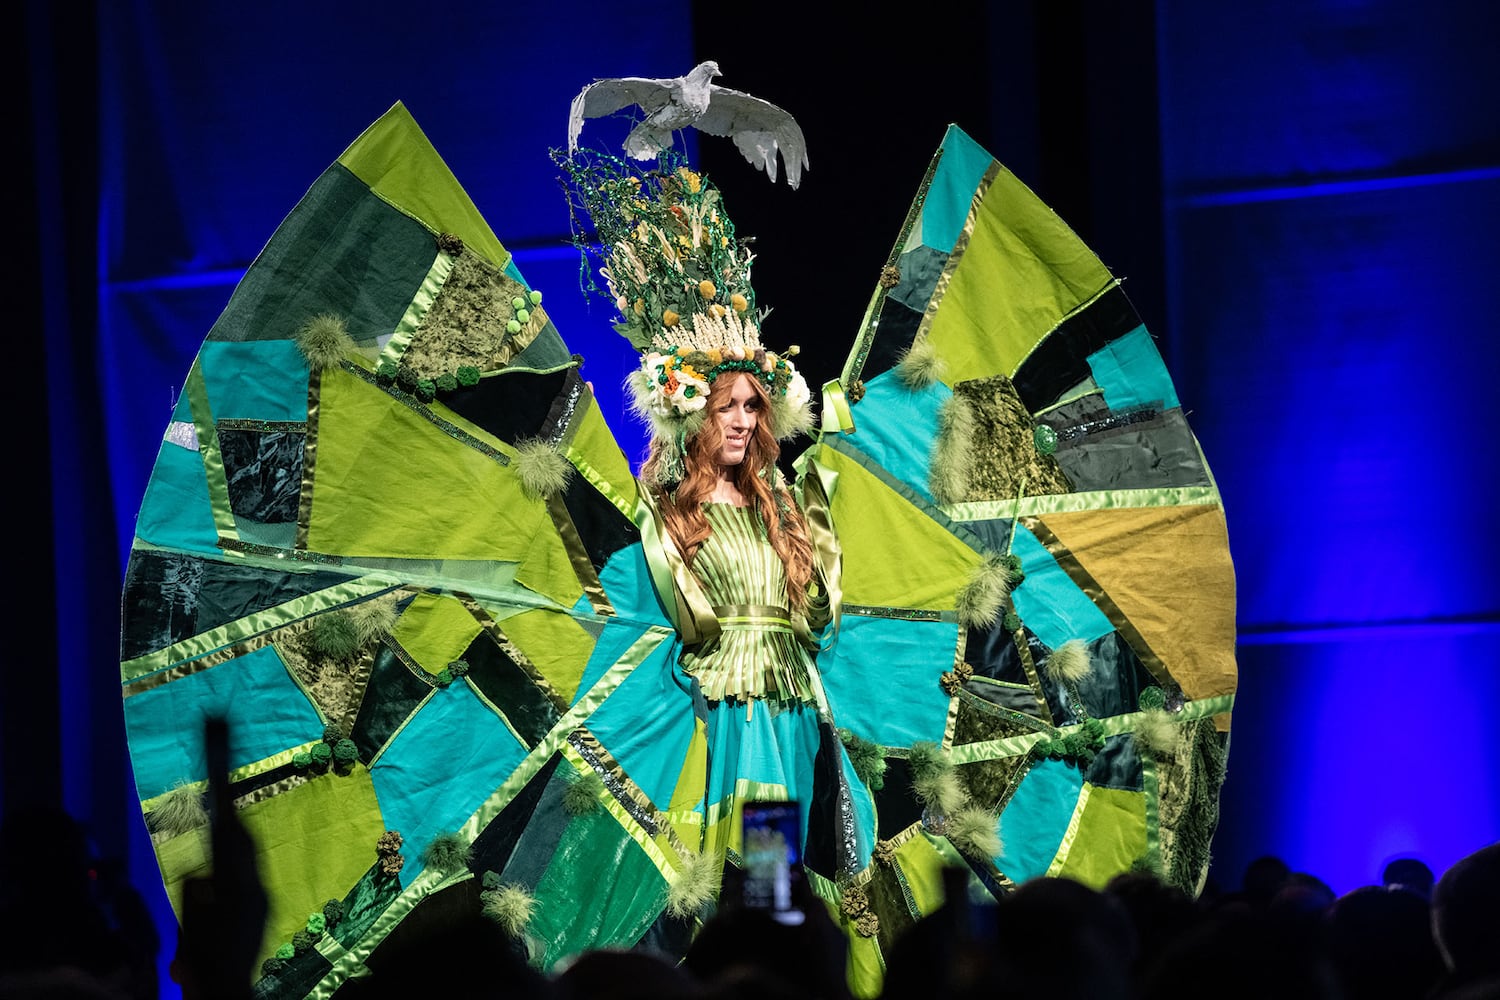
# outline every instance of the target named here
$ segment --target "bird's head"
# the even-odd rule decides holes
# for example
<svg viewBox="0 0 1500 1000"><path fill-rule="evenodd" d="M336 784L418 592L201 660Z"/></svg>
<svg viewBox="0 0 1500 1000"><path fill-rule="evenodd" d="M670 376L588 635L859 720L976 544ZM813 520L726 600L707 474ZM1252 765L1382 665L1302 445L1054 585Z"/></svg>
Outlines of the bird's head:
<svg viewBox="0 0 1500 1000"><path fill-rule="evenodd" d="M706 83L713 78L723 75L716 61L708 60L700 63L688 75L697 82Z"/></svg>

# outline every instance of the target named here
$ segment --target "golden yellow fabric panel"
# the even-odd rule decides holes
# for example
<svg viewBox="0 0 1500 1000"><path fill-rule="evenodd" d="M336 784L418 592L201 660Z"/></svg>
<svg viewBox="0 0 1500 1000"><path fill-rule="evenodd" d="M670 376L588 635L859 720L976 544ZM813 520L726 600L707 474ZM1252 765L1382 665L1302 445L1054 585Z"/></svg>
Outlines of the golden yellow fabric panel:
<svg viewBox="0 0 1500 1000"><path fill-rule="evenodd" d="M369 772L360 764L346 774L329 772L242 809L239 814L262 859L258 865L270 904L261 951L254 968L296 933L330 898L342 898L375 862L375 844L385 829Z"/></svg>
<svg viewBox="0 0 1500 1000"><path fill-rule="evenodd" d="M997 164L992 168L993 180L980 196L949 263L948 284L927 335L947 363L944 381L948 383L1000 374L1012 375L1044 336L1066 316L1114 283L1111 273L1054 212L1041 203L1014 175Z"/></svg>
<svg viewBox="0 0 1500 1000"><path fill-rule="evenodd" d="M505 634L522 652L560 695L570 703L574 700L586 664L595 646L595 638L567 613L538 609L507 617L502 627Z"/></svg>
<svg viewBox="0 0 1500 1000"><path fill-rule="evenodd" d="M460 236L466 249L479 254L499 267L505 266L510 256L403 104L398 102L347 148L338 162L369 186L381 198L427 225L436 233L451 233Z"/></svg>
<svg viewBox="0 0 1500 1000"><path fill-rule="evenodd" d="M843 565L843 594L846 604L952 611L957 595L980 562L980 555L880 481L857 462L832 449L815 445L816 461L839 476L829 504L841 544L847 552L879 553L881 557L850 560Z"/></svg>
<svg viewBox="0 0 1500 1000"><path fill-rule="evenodd" d="M392 637L427 673L436 675L455 660L461 658L482 628L481 624L461 601L449 596L424 593L417 595L401 614L392 630Z"/></svg>
<svg viewBox="0 0 1500 1000"><path fill-rule="evenodd" d="M1082 569L1102 589L1189 698L1200 699L1234 693L1236 686L1235 637L1235 583L1223 510L1214 504L1049 514L1040 519Z"/></svg>

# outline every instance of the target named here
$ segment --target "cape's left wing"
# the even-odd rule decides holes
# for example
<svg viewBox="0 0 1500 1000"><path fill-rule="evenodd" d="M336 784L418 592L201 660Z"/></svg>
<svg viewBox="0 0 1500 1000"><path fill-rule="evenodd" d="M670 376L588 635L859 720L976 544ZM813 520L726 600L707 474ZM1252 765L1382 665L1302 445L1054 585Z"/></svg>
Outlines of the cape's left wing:
<svg viewBox="0 0 1500 1000"><path fill-rule="evenodd" d="M675 634L655 596L640 542L638 497L631 470L543 306L406 110L399 104L368 129L316 182L252 264L195 359L141 505L123 594L122 689L134 778L170 898L211 865L202 797L207 775L201 739L207 717L228 719L232 798L254 844L270 903L259 995L329 994L414 913L424 927L494 904L541 966L588 946L687 937L692 923L662 916L668 889L696 846L701 784L681 781L697 731L690 698L673 679Z"/></svg>
<svg viewBox="0 0 1500 1000"><path fill-rule="evenodd" d="M940 835L957 845L977 878L994 890L1043 874L1072 876L1096 886L1133 867L1149 867L1193 893L1203 886L1235 690L1234 583L1221 500L1153 341L1111 273L1059 218L973 140L953 126L934 158L879 283L841 380L826 387L822 434L801 462L802 482L822 485L843 552L844 614L837 642L818 662L836 719L856 745L880 747L889 770L876 794L882 843L867 876L912 909L890 931L942 902L934 869L952 858ZM952 829L956 812L972 827L976 809L990 813L990 838Z"/></svg>

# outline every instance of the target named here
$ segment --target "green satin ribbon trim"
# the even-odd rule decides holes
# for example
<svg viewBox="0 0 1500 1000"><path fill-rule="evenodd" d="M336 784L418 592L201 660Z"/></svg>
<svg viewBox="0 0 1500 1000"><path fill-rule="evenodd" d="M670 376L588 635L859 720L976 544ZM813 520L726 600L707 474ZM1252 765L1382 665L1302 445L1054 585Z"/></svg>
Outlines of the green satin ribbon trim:
<svg viewBox="0 0 1500 1000"><path fill-rule="evenodd" d="M474 877L467 869L450 875L430 870L423 871L410 885L391 901L355 946L344 950L331 969L306 996L322 1000L331 997L347 979L365 969L365 961L372 952L417 905L429 895L442 889Z"/></svg>
<svg viewBox="0 0 1500 1000"><path fill-rule="evenodd" d="M201 458L206 476L208 493L217 533L220 538L237 539L238 533L230 502L224 465L200 360L195 358L184 388L189 399Z"/></svg>
<svg viewBox="0 0 1500 1000"><path fill-rule="evenodd" d="M493 792L459 830L466 843L472 843L483 830L543 766L553 753L566 743L568 734L583 723L635 668L641 664L660 644L673 638L671 632L658 626L648 628L576 703L560 719L497 790Z"/></svg>
<svg viewBox="0 0 1500 1000"><path fill-rule="evenodd" d="M638 491L639 506L635 519L642 536L643 550L653 582L668 614L685 646L707 646L718 639L720 631L719 622L701 586L682 558L665 527L655 500L648 489L643 488Z"/></svg>
<svg viewBox="0 0 1500 1000"><path fill-rule="evenodd" d="M289 765L296 753L309 750L323 740L319 739L286 749L264 759L233 769L229 773L229 784L237 784L263 773ZM163 801L180 793L180 789L185 787L196 792L205 792L209 786L206 779L201 781L186 783L160 795L144 800L140 803L143 814L149 814L161 806Z"/></svg>
<svg viewBox="0 0 1500 1000"><path fill-rule="evenodd" d="M957 522L981 521L1039 515L1097 510L1196 505L1221 505L1220 494L1216 488L1205 486L1189 487L1098 491L1052 495L1027 496L1019 500L998 500L967 502L945 505L940 508L946 516Z"/></svg>
<svg viewBox="0 0 1500 1000"><path fill-rule="evenodd" d="M841 550L831 512L830 497L837 488L838 473L825 467L813 457L810 449L799 456L794 465L798 475L799 497L822 584L827 596L831 640L836 640L842 613ZM805 640L811 644L810 635Z"/></svg>
<svg viewBox="0 0 1500 1000"><path fill-rule="evenodd" d="M584 453L569 443L562 452L584 478L590 483L626 517L639 524L637 507L638 499L621 493L612 482L599 472L588 460Z"/></svg>
<svg viewBox="0 0 1500 1000"><path fill-rule="evenodd" d="M713 611L722 629L748 631L771 631L791 634L795 632L793 620L787 609L774 606L745 604L713 606Z"/></svg>
<svg viewBox="0 0 1500 1000"><path fill-rule="evenodd" d="M678 871L671 863L666 853L656 841L614 795L606 792L599 803L638 845L669 884L674 881ZM582 775L594 772L592 766L579 755L574 747L565 740L560 748L561 756Z"/></svg>
<svg viewBox="0 0 1500 1000"><path fill-rule="evenodd" d="M1056 877L1060 874L1075 841L1081 824L1081 820L1089 799L1092 786L1084 782L1082 787L1068 826L1057 852L1045 873L1046 877Z"/></svg>
<svg viewBox="0 0 1500 1000"><path fill-rule="evenodd" d="M438 251L434 260L411 302L379 355L379 362L389 361L398 364L409 346L415 333L421 326L454 267L454 258L445 252Z"/></svg>
<svg viewBox="0 0 1500 1000"><path fill-rule="evenodd" d="M126 684L176 664L202 657L216 650L237 644L320 611L392 589L395 581L385 576L367 576L318 591L246 616L162 649L121 663L121 681ZM134 690L127 690L123 696L128 697L154 685L140 685Z"/></svg>
<svg viewBox="0 0 1500 1000"><path fill-rule="evenodd" d="M1143 753L1140 757L1142 768L1142 782L1145 795L1145 819L1147 839L1147 853L1146 858L1154 868L1160 869L1162 865L1162 857L1160 835L1160 793L1157 766L1153 759Z"/></svg>
<svg viewBox="0 0 1500 1000"><path fill-rule="evenodd" d="M574 573L595 614L601 616L613 616L615 611L603 587L561 493L556 493L547 497L545 502L548 513L557 531Z"/></svg>
<svg viewBox="0 0 1500 1000"><path fill-rule="evenodd" d="M1081 730L1081 724L1059 728L1051 732L1041 732L954 746L949 752L949 758L953 764L958 765L1024 755L1034 743ZM1228 694L1188 702L1173 718L1185 722L1209 717L1232 710L1235 695ZM1146 713L1137 712L1113 716L1098 720L1103 726L1106 735L1116 735L1133 731Z"/></svg>
<svg viewBox="0 0 1500 1000"><path fill-rule="evenodd" d="M822 408L820 430L826 433L855 433L855 427L849 402L841 382L837 380L830 380L822 386Z"/></svg>

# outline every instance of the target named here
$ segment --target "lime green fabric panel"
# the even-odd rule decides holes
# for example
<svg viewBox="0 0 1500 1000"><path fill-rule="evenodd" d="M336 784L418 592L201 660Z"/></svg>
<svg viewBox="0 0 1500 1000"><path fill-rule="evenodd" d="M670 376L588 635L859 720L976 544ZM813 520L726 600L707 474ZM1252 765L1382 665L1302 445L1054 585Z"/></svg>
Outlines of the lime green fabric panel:
<svg viewBox="0 0 1500 1000"><path fill-rule="evenodd" d="M830 500L833 520L845 552L880 553L880 558L849 559L843 566L844 601L849 604L939 610L953 610L957 595L981 560L978 553L881 482L856 461L828 447L815 446L815 460L839 476Z"/></svg>
<svg viewBox="0 0 1500 1000"><path fill-rule="evenodd" d="M167 896L180 921L182 913L182 885L187 879L211 874L209 827L205 825L156 844L155 851Z"/></svg>
<svg viewBox="0 0 1500 1000"><path fill-rule="evenodd" d="M924 915L930 915L945 902L946 895L943 880L943 873L949 862L922 833L908 839L898 848L896 856L904 880L920 913Z"/></svg>
<svg viewBox="0 0 1500 1000"><path fill-rule="evenodd" d="M543 503L525 498L514 473L500 462L461 441L388 394L340 368L323 372L316 428L315 482L308 528L309 549L345 556L522 561L539 531L555 535ZM492 438L485 442L503 453L506 447Z"/></svg>
<svg viewBox="0 0 1500 1000"><path fill-rule="evenodd" d="M392 637L427 673L438 674L453 661L460 658L481 630L481 625L463 603L452 597L422 592L416 596L401 614L392 630Z"/></svg>
<svg viewBox="0 0 1500 1000"><path fill-rule="evenodd" d="M546 610L533 610L506 618L503 626L506 636L515 643L555 690L571 704L576 695L584 668L595 647L595 638L568 614Z"/></svg>
<svg viewBox="0 0 1500 1000"><path fill-rule="evenodd" d="M463 240L466 249L479 254L501 268L507 264L509 255L404 105L398 102L349 146L338 161L372 188L379 196L428 225L434 232L455 234Z"/></svg>
<svg viewBox="0 0 1500 1000"><path fill-rule="evenodd" d="M876 937L866 937L851 929L846 921L845 931L848 942L848 956L846 980L853 996L859 1000L874 1000L881 995L884 981L885 963ZM839 916L836 912L833 919L838 920Z"/></svg>
<svg viewBox="0 0 1500 1000"><path fill-rule="evenodd" d="M1010 172L998 166L994 179L978 204L968 242L956 264L927 336L947 363L943 380L949 384L999 374L1012 375L1044 336L1067 315L1114 282L1108 270L1052 210L1046 207Z"/></svg>
<svg viewBox="0 0 1500 1000"><path fill-rule="evenodd" d="M636 486L629 460L619 446L596 401L590 400L589 405L579 408L568 450L587 463L588 468L583 471L608 498L628 516L633 516L636 504Z"/></svg>
<svg viewBox="0 0 1500 1000"><path fill-rule="evenodd" d="M257 848L260 875L270 902L265 933L255 967L302 928L311 914L319 911L330 898L342 899L370 868L375 858L375 843L386 830L368 770L357 764L346 775L330 771L240 810L241 819Z"/></svg>
<svg viewBox="0 0 1500 1000"><path fill-rule="evenodd" d="M583 588L566 547L549 516L532 538L526 554L516 572L515 581L532 591L547 596L563 607L571 607L583 595Z"/></svg>
<svg viewBox="0 0 1500 1000"><path fill-rule="evenodd" d="M1092 786L1074 837L1058 873L1095 888L1102 888L1115 875L1130 870L1133 863L1147 853L1146 802L1143 792Z"/></svg>
<svg viewBox="0 0 1500 1000"><path fill-rule="evenodd" d="M537 910L527 928L528 935L540 941L545 948L541 961L544 968L588 948L633 945L641 938L658 914L666 892L666 882L656 865L607 810L594 810L572 820L563 833L554 856L536 888Z"/></svg>

